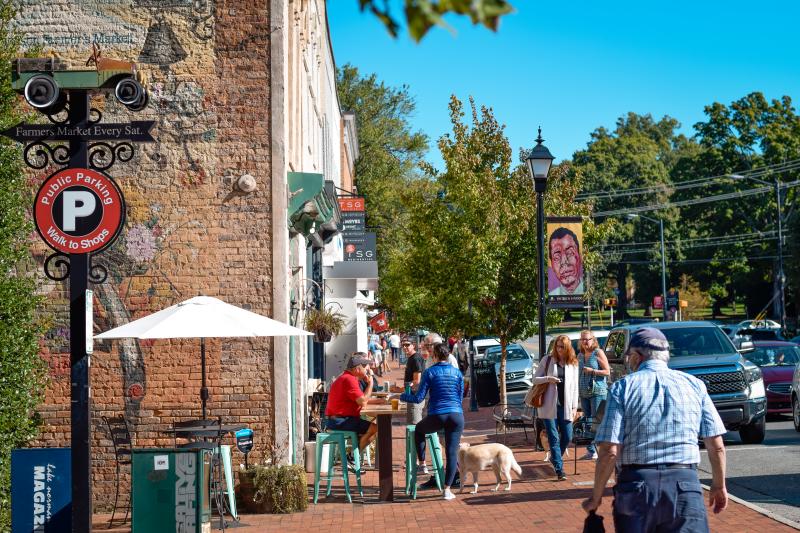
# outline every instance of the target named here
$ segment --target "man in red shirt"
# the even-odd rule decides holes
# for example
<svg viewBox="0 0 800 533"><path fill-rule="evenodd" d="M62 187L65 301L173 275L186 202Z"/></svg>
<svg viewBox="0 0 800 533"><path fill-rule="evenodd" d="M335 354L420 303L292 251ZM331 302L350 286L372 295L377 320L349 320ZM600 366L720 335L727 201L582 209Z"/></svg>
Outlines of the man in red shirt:
<svg viewBox="0 0 800 533"><path fill-rule="evenodd" d="M349 358L346 369L332 384L329 391L327 405L325 413L327 420L326 427L331 430L354 431L359 435L359 447L362 451L375 437L377 433L377 425L360 417L361 409L370 402L373 385L372 371L370 367L371 360L362 352L356 352ZM366 382L366 387L362 392L361 381Z"/></svg>

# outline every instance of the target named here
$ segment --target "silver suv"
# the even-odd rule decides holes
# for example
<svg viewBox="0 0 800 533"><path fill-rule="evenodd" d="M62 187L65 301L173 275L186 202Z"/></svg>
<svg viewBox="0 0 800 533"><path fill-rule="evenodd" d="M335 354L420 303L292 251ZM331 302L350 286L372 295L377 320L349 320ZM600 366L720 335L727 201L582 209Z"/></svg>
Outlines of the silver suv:
<svg viewBox="0 0 800 533"><path fill-rule="evenodd" d="M743 357L719 327L710 322L665 322L646 325L661 330L669 341L670 349L670 368L688 373L704 381L710 396L727 430L737 430L743 442L750 444L762 443L765 437L766 392L760 368ZM627 349L631 333L644 325L638 324L611 330L605 348L611 368L612 381L627 374L629 370L624 354Z"/></svg>

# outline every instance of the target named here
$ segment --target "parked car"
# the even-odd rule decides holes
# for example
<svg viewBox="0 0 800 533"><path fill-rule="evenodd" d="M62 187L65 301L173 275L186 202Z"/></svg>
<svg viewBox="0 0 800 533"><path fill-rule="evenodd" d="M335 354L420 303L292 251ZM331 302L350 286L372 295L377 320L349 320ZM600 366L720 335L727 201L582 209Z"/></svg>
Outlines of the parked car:
<svg viewBox="0 0 800 533"><path fill-rule="evenodd" d="M745 320L738 323L737 325L744 328L755 329L763 329L780 330L781 326L778 322L767 319L762 320Z"/></svg>
<svg viewBox="0 0 800 533"><path fill-rule="evenodd" d="M791 389L791 393L792 413L794 426L796 431L800 432L800 365L796 365L793 375Z"/></svg>
<svg viewBox="0 0 800 533"><path fill-rule="evenodd" d="M469 349L473 352L475 361L478 361L484 358L485 352L489 347L500 346L500 341L496 337L480 336L478 337L471 337L469 344Z"/></svg>
<svg viewBox="0 0 800 533"><path fill-rule="evenodd" d="M789 342L800 345L800 336L795 336L797 337L792 338Z"/></svg>
<svg viewBox="0 0 800 533"><path fill-rule="evenodd" d="M581 331L576 331L564 333L569 338L573 348L578 355L579 349ZM609 333L609 330L592 330L598 342L599 347L603 350ZM553 342L558 335L548 335L548 341L547 354L551 353L553 348Z"/></svg>
<svg viewBox="0 0 800 533"><path fill-rule="evenodd" d="M744 354L745 358L757 365L761 368L767 393L767 414L792 413L791 396L791 388L794 369L800 361L800 347L789 342L771 341L759 341L754 343L754 350Z"/></svg>
<svg viewBox="0 0 800 533"><path fill-rule="evenodd" d="M641 318L631 318L620 320L615 323L613 327L621 327L635 325L641 325L650 323L659 320L655 317L643 317Z"/></svg>
<svg viewBox="0 0 800 533"><path fill-rule="evenodd" d="M526 390L533 386L533 376L536 366L532 356L519 344L509 344L506 348L506 386L507 390ZM495 362L495 369L499 382L500 374L501 346L491 346L486 349L485 354L485 360Z"/></svg>
<svg viewBox="0 0 800 533"><path fill-rule="evenodd" d="M661 330L669 341L670 349L670 367L690 374L704 381L710 396L726 428L731 431L738 431L743 442L750 444L760 443L764 440L766 429L765 421L767 405L766 393L761 368L744 358L718 326L709 322L667 322L663 323L652 323L648 326ZM630 371L624 355L629 344L631 333L643 326L637 325L612 329L604 348L611 367L611 381L621 378Z"/></svg>

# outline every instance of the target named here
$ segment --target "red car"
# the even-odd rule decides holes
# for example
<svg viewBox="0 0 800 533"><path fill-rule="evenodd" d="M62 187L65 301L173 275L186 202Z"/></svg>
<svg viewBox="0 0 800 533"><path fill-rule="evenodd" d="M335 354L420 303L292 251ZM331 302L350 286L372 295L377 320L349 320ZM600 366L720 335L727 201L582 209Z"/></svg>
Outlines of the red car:
<svg viewBox="0 0 800 533"><path fill-rule="evenodd" d="M767 393L767 414L791 414L792 410L790 393L793 375L795 368L800 362L800 346L791 342L775 341L756 341L755 350L742 354L749 360L761 368Z"/></svg>

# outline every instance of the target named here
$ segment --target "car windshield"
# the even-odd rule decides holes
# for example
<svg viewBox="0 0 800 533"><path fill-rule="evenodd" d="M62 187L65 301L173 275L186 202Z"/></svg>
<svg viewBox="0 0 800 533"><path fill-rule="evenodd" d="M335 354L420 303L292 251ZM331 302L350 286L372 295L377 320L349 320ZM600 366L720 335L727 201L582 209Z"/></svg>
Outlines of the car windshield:
<svg viewBox="0 0 800 533"><path fill-rule="evenodd" d="M744 354L746 358L755 364L761 367L788 366L796 366L800 361L800 348L789 346L772 346L768 347L757 347L754 351Z"/></svg>
<svg viewBox="0 0 800 533"><path fill-rule="evenodd" d="M522 360L529 359L529 355L522 349L517 347L507 347L507 361L512 360ZM495 362L499 362L501 358L501 352L499 348L492 347L491 350L487 350L486 355L487 359L491 360Z"/></svg>
<svg viewBox="0 0 800 533"><path fill-rule="evenodd" d="M733 355L737 353L731 342L718 327L681 327L677 328L665 328L661 330L669 342L670 348L670 355L674 357L703 355Z"/></svg>

